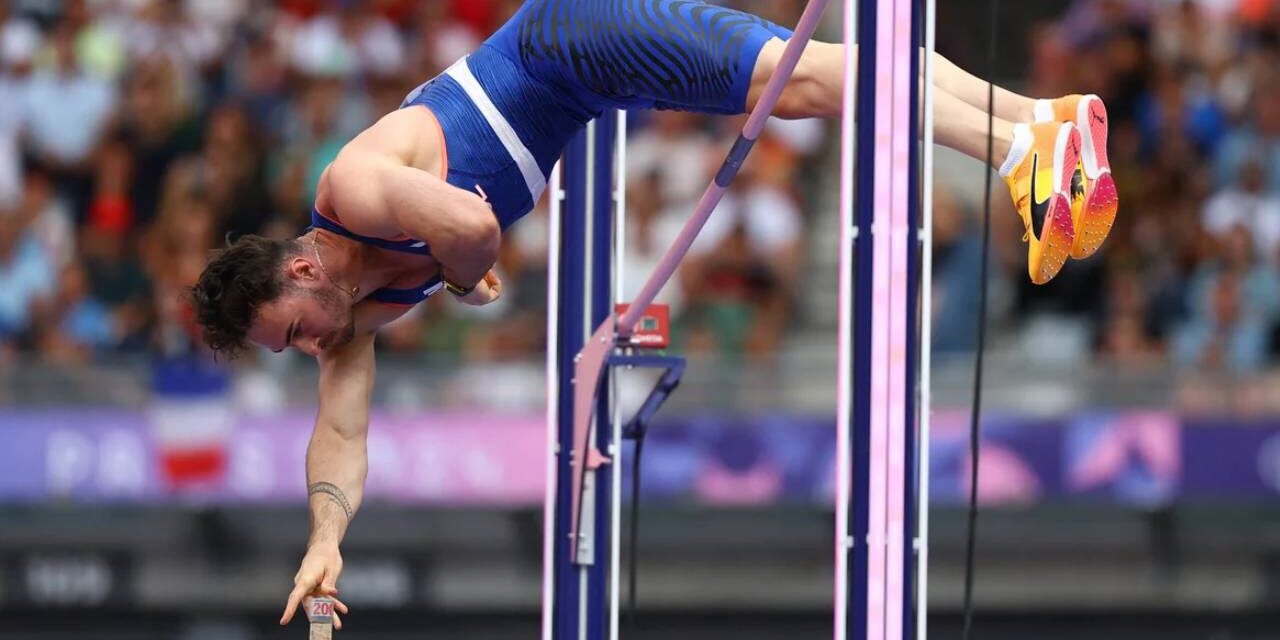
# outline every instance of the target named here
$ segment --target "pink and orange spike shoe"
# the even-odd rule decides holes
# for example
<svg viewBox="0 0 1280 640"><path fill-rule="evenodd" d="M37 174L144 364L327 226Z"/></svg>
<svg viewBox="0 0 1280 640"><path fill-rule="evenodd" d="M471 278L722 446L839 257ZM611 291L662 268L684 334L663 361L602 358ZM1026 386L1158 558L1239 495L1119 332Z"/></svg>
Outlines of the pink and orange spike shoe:
<svg viewBox="0 0 1280 640"><path fill-rule="evenodd" d="M1080 132L1082 147L1080 162L1081 173L1076 178L1070 192L1075 235L1070 254L1075 259L1087 258L1098 250L1109 234L1118 210L1118 192L1111 172L1107 154L1108 129L1109 123L1105 105L1097 95L1072 95L1052 100L1038 100L1035 106L1035 122L1072 122Z"/></svg>

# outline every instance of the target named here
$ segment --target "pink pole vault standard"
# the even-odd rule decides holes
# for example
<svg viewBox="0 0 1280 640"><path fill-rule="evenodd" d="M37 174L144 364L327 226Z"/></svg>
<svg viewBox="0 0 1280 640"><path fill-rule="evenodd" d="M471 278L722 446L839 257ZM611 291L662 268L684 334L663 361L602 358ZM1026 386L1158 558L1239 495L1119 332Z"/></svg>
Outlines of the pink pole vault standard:
<svg viewBox="0 0 1280 640"><path fill-rule="evenodd" d="M893 171L890 187L889 279L890 283L889 345L885 374L889 382L885 430L888 436L883 468L887 483L886 501L885 624L885 638L904 638L905 594L907 571L904 554L908 528L906 517L906 436L912 426L907 413L907 370L911 366L907 354L915 319L908 317L910 288L908 270L911 236L909 206L911 147L919 143L912 136L911 120L916 117L911 101L911 88L918 81L910 72L912 55L915 49L912 37L913 2L895 2L887 27L892 35L891 66L894 81L891 96L891 128L895 132L890 154Z"/></svg>
<svg viewBox="0 0 1280 640"><path fill-rule="evenodd" d="M626 312L620 318L613 314L598 327L575 360L574 416L574 466L572 496L572 537L576 556L581 509L581 490L583 471L598 468L610 460L587 445L594 404L605 359L614 347L618 337L628 338L633 327L674 273L737 173L772 112L795 68L805 47L813 36L828 0L809 0L801 18L762 94L719 171L698 202L692 215Z"/></svg>
<svg viewBox="0 0 1280 640"><path fill-rule="evenodd" d="M898 640L903 638L904 597L905 481L906 393L908 328L913 321L906 314L909 287L907 266L910 231L908 207L911 140L911 84L917 80L910 73L913 47L911 35L912 3L901 0L881 1L876 15L875 116L876 125L874 209L887 215L887 224L877 219L873 231L872 326L870 396L871 428L870 435L868 563L867 640Z"/></svg>
<svg viewBox="0 0 1280 640"><path fill-rule="evenodd" d="M915 89L930 95L916 76L917 37L914 30L919 0L845 0L845 43L858 39L861 46L856 62L851 48L846 50L842 145L841 220L837 422L835 640L902 640L923 632L923 624L913 630L912 623L923 619L924 597L920 595L912 612L912 576L924 580L919 556L912 556L913 531L911 506L927 509L926 498L908 503L913 470L912 447L916 414L913 376L916 359L915 308L918 297L912 273L918 250L913 234L914 152L920 149L916 134ZM922 460L927 462L927 442L919 442ZM927 113L924 128L932 126Z"/></svg>

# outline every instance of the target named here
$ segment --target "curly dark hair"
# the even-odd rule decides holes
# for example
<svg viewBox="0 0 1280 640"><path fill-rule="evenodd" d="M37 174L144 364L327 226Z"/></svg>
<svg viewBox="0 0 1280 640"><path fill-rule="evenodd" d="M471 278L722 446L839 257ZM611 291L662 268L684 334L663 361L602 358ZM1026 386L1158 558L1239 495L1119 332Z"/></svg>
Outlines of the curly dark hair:
<svg viewBox="0 0 1280 640"><path fill-rule="evenodd" d="M197 322L202 328L203 341L216 353L235 358L247 348L246 335L261 305L277 298L287 287L281 266L285 258L297 254L301 247L296 239L278 240L247 234L229 243L226 248L216 251L189 294Z"/></svg>

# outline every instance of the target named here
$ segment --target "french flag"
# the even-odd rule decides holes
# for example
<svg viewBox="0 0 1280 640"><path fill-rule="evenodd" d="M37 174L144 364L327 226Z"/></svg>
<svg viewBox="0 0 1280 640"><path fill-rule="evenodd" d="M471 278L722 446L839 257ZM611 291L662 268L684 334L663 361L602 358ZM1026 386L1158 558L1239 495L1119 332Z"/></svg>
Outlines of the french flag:
<svg viewBox="0 0 1280 640"><path fill-rule="evenodd" d="M217 487L225 479L229 445L234 425L234 416L230 393L230 374L217 364L192 357L158 361L154 367L152 384L153 396L147 412L148 420L156 446L160 475L173 490L188 490Z"/></svg>

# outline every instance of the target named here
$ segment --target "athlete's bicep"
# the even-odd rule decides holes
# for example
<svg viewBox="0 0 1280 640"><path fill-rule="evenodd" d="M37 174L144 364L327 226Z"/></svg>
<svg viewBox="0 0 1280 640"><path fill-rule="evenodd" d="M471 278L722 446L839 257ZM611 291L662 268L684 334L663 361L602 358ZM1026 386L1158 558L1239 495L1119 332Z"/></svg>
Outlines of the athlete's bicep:
<svg viewBox="0 0 1280 640"><path fill-rule="evenodd" d="M327 169L325 196L328 205L341 219L344 225L355 233L368 236L389 238L401 235L404 231L398 219L403 215L396 208L399 203L393 177L396 159L365 148L353 142L343 149ZM424 200L435 200L436 185L419 185Z"/></svg>
<svg viewBox="0 0 1280 640"><path fill-rule="evenodd" d="M393 158L368 151L353 143L341 152L332 165L328 179L329 201L340 215L345 226L357 234L388 238L402 235L424 241L440 264L443 277L464 287L477 283L496 262L501 229L489 204L478 194L461 190L424 171L397 163Z"/></svg>
<svg viewBox="0 0 1280 640"><path fill-rule="evenodd" d="M425 171L400 164L395 158L348 145L332 163L328 180L328 202L342 217L343 223L357 233L378 237L394 237L402 234L428 243L434 253L448 253L460 247L472 248L477 244L496 240L500 233L496 218L488 204L479 194L462 190Z"/></svg>

